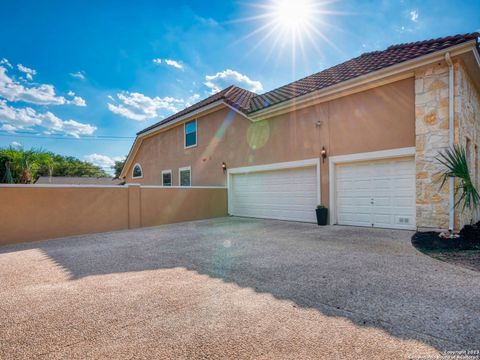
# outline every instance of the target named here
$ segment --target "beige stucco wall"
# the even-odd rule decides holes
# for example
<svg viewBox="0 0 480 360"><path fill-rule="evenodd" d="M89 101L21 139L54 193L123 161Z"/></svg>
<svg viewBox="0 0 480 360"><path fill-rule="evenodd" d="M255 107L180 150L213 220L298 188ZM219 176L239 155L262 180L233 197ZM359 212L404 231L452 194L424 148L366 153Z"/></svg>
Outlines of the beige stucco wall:
<svg viewBox="0 0 480 360"><path fill-rule="evenodd" d="M0 197L2 201L0 208L0 245L77 235L111 231L132 228L223 216L227 215L227 190L222 188L210 189L186 188L178 189L146 188L138 186L82 187L48 186L0 186Z"/></svg>
<svg viewBox="0 0 480 360"><path fill-rule="evenodd" d="M445 61L431 66L425 67L416 71L415 75L416 145L416 156L417 226L422 228L443 229L448 229L450 204L449 203L449 188L448 183L440 190L439 178L443 167L437 160L438 155L449 147L449 68ZM456 59L454 63L454 96L455 110L454 121L455 125L454 142L465 147L467 136L471 141L470 151L471 155L469 163L472 177L475 178L475 158L478 165L478 146L480 146L480 100L478 92L460 60ZM469 210L465 211L461 208L455 208L455 229L459 230L464 225L478 219L478 215ZM477 145L477 156L475 156L475 145ZM478 178L475 183L480 184Z"/></svg>
<svg viewBox="0 0 480 360"><path fill-rule="evenodd" d="M414 82L413 77L366 91L347 96L255 123L229 109L223 109L207 115L198 119L198 146L184 150L183 139L183 124L144 139L131 164L140 163L143 169L143 179L131 179L132 167L127 170L127 182L155 185L161 185L161 170L172 170L173 184L178 186L178 168L188 166L192 166L192 185L226 185L226 177L221 168L222 161L230 168L315 158L319 158L322 146L326 148L329 156L407 147L415 146ZM321 164L321 202L328 205L328 160ZM320 120L321 126L316 125Z"/></svg>

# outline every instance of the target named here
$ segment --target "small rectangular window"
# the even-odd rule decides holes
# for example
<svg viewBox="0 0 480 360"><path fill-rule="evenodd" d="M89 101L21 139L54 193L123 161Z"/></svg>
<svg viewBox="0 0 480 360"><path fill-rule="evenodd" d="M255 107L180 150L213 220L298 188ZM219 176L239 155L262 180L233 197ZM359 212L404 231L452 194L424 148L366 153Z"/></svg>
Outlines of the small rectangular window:
<svg viewBox="0 0 480 360"><path fill-rule="evenodd" d="M172 174L171 170L164 170L166 171L162 171L162 186L172 186Z"/></svg>
<svg viewBox="0 0 480 360"><path fill-rule="evenodd" d="M190 167L186 167L184 168L180 168L179 171L179 182L180 186L191 186L191 169Z"/></svg>
<svg viewBox="0 0 480 360"><path fill-rule="evenodd" d="M185 148L192 147L197 145L197 124L196 120L193 120L184 124L184 138Z"/></svg>

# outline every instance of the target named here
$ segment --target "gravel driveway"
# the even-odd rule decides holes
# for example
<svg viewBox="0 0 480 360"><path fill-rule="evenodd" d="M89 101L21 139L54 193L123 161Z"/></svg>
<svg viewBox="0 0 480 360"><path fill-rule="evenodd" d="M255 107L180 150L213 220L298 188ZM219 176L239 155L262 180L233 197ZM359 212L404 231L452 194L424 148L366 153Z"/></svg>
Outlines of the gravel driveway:
<svg viewBox="0 0 480 360"><path fill-rule="evenodd" d="M37 358L166 358L255 358L264 359L333 358L370 359L401 358L430 355L446 350L480 350L480 273L439 261L420 254L409 244L412 232L348 227L320 227L310 224L237 218L219 218L143 229L74 237L12 246L0 247L0 359Z"/></svg>

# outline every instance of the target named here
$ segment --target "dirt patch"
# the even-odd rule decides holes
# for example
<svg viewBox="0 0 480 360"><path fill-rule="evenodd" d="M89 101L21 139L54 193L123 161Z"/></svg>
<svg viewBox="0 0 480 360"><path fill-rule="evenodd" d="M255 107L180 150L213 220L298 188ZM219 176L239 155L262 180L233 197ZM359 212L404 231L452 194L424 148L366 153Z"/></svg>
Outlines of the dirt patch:
<svg viewBox="0 0 480 360"><path fill-rule="evenodd" d="M432 251L455 250L480 250L480 222L473 225L465 225L456 238L441 237L440 233L431 231L432 232L416 232L412 238L412 244L418 249L422 251Z"/></svg>

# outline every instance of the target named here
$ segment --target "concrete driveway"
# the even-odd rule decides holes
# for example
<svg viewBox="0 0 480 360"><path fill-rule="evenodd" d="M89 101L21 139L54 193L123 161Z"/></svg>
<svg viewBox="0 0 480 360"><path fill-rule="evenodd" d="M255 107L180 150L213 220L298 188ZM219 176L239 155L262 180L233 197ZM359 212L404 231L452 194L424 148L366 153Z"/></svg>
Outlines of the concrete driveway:
<svg viewBox="0 0 480 360"><path fill-rule="evenodd" d="M433 259L416 252L410 244L411 232L347 227L320 227L310 224L236 218L221 218L152 228L67 238L0 248L0 359L37 358L210 358L214 359L235 358L277 359L282 358L365 358L374 359L420 357L448 350L480 349L480 274Z"/></svg>

